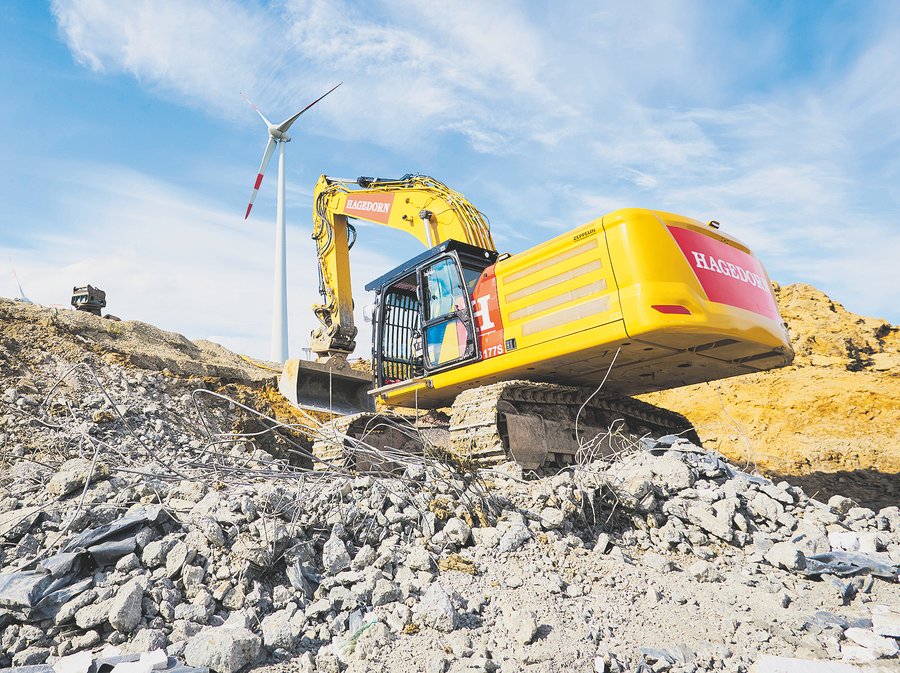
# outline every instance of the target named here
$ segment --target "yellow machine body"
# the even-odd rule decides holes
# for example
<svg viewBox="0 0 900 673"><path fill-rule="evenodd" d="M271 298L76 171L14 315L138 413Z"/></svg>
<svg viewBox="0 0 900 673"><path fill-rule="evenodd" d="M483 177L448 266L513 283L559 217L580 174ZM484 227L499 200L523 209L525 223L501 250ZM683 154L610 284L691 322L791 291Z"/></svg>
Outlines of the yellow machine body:
<svg viewBox="0 0 900 673"><path fill-rule="evenodd" d="M461 392L498 382L520 380L590 387L604 386L605 393L633 395L779 367L791 363L793 354L765 269L745 245L709 224L666 212L641 209L620 209L520 253L500 256L495 249L487 220L465 197L428 176L408 175L398 180L361 178L354 183L322 175L315 189L313 219L323 303L313 307L320 324L310 337L318 362L288 361L279 388L298 407L348 414L381 404L424 408L450 406ZM372 358L374 382L347 367L347 357L356 348L349 252L356 234L350 219L360 219L407 232L430 249L365 286L376 293Z"/></svg>
<svg viewBox="0 0 900 673"><path fill-rule="evenodd" d="M519 379L579 386L598 386L616 359L603 390L624 395L633 395L784 366L794 357L766 272L746 246L715 228L678 215L642 209L620 209L523 252L502 259L484 272L496 276L489 306L477 292L471 296L480 351L471 361L433 373L387 384L371 392L382 404L426 407L447 406L464 390L501 381ZM491 340L483 337L485 317L493 331ZM496 338L497 316L502 324L502 338Z"/></svg>

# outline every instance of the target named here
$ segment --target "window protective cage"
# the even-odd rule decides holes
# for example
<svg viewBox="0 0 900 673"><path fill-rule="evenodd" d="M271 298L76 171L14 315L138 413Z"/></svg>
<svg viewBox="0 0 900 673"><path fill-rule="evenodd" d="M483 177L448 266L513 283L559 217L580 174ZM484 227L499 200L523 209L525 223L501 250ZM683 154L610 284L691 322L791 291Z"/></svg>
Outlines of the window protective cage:
<svg viewBox="0 0 900 673"><path fill-rule="evenodd" d="M385 385L413 378L422 371L422 360L417 341L420 324L420 302L413 292L392 286L384 294L380 329L379 376L379 385Z"/></svg>

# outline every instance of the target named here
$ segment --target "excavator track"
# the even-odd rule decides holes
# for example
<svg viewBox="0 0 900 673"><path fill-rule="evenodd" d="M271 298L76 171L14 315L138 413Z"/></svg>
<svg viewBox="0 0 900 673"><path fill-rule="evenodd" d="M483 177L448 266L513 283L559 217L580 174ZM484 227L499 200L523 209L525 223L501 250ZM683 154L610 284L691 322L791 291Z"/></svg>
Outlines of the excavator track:
<svg viewBox="0 0 900 673"><path fill-rule="evenodd" d="M694 441L699 441L690 423L684 416L628 397L591 395L591 391L574 387L524 381L509 381L469 390L459 395L453 405L450 429L452 450L462 458L487 466L513 459L526 469L535 469L548 464L567 465L579 460L607 456L634 445L643 435L682 434Z"/></svg>
<svg viewBox="0 0 900 673"><path fill-rule="evenodd" d="M628 397L591 395L590 390L553 384L522 381L511 381L471 389L459 395L453 405L449 424L424 421L393 414L360 413L336 418L322 428L322 436L313 444L313 454L323 462L319 467L339 467L360 470L393 470L391 457L407 454L422 454L425 443L448 450L463 460L487 468L513 459L525 469L537 469L546 465L560 466L612 455L633 446L646 435L681 434L699 443L690 422L681 415Z"/></svg>
<svg viewBox="0 0 900 673"><path fill-rule="evenodd" d="M405 468L403 457L411 455L423 455L426 445L433 451L446 452L450 450L450 439L446 414L430 413L418 418L393 412L362 412L335 418L323 425L313 443L312 451L317 460L315 469L352 469L362 472L389 472L401 474Z"/></svg>

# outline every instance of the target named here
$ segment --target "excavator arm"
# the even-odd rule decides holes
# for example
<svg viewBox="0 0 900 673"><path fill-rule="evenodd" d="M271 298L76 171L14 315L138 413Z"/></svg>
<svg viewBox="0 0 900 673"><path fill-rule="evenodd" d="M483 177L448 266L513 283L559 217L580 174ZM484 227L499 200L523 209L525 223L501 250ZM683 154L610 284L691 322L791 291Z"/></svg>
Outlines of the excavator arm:
<svg viewBox="0 0 900 673"><path fill-rule="evenodd" d="M403 231L419 240L427 249L452 239L490 250L495 250L487 219L465 197L429 176L409 174L397 179L358 178L355 182L321 175L314 191L313 232L317 252L320 287L323 302L312 307L320 323L311 336L311 348L320 363L342 366L355 348L356 327L354 322L349 253L357 234L349 219L363 220Z"/></svg>

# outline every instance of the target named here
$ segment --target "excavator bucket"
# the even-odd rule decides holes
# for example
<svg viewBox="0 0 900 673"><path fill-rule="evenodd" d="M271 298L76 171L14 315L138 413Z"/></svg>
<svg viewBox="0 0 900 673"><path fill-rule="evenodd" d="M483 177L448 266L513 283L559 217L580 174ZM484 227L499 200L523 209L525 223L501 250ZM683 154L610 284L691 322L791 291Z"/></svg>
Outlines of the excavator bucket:
<svg viewBox="0 0 900 673"><path fill-rule="evenodd" d="M344 415L376 410L374 399L367 394L372 385L370 375L345 367L341 368L321 363L296 359L292 359L285 362L279 383L279 392L293 404L301 409Z"/></svg>

